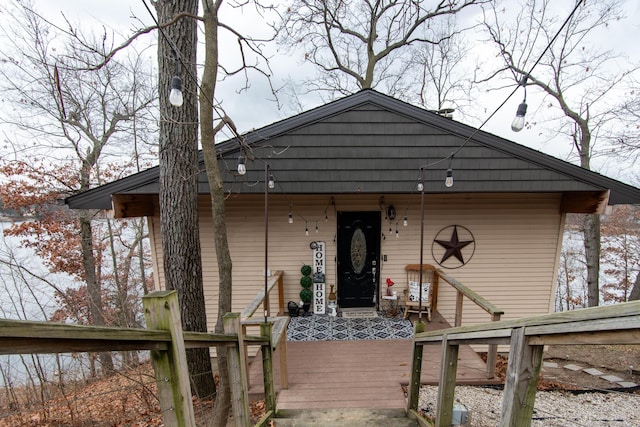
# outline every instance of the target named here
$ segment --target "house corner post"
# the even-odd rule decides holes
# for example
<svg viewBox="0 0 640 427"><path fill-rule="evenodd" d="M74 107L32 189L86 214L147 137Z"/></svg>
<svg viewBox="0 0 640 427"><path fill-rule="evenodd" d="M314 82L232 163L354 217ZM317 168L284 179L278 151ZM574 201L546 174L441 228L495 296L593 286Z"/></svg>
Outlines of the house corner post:
<svg viewBox="0 0 640 427"><path fill-rule="evenodd" d="M227 349L228 361L229 378L231 393L231 401L235 427L249 427L251 424L249 407L248 388L248 383L244 352L244 343L242 337L242 329L240 323L240 313L227 313L223 319L225 334L237 334L238 340L233 344L229 345Z"/></svg>
<svg viewBox="0 0 640 427"><path fill-rule="evenodd" d="M420 333L425 331L425 324L421 321L417 321L414 325L414 336L412 360L412 365L409 384L408 395L407 412L417 411L418 407L420 386L421 384L421 375L423 351L423 343L417 343L415 339L416 334Z"/></svg>
<svg viewBox="0 0 640 427"><path fill-rule="evenodd" d="M508 364L503 397L500 427L530 427L533 411L544 347L540 345L533 346L529 345L525 332L525 327L512 330L509 359Z"/></svg>
<svg viewBox="0 0 640 427"><path fill-rule="evenodd" d="M157 291L143 297L143 306L146 323L148 329L169 331L171 339L168 351L151 351L151 360L154 368L159 398L165 426L184 426L195 425L195 418L191 393L181 320L177 295L176 291Z"/></svg>

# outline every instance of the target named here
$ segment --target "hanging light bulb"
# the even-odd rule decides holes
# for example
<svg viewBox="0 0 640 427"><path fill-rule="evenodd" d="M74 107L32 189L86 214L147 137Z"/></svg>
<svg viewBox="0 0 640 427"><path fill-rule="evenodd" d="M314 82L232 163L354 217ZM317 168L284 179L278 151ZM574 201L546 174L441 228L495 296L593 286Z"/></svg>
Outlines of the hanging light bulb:
<svg viewBox="0 0 640 427"><path fill-rule="evenodd" d="M399 236L398 223L396 223L396 227L395 234L396 238L399 238Z"/></svg>
<svg viewBox="0 0 640 427"><path fill-rule="evenodd" d="M519 105L516 114L511 125L511 129L515 132L519 132L524 128L525 122L525 116L527 111L527 107L526 100L522 100L524 101Z"/></svg>
<svg viewBox="0 0 640 427"><path fill-rule="evenodd" d="M524 97L522 103L520 103L517 110L516 115L511 125L511 129L515 132L519 132L524 128L525 122L525 116L527 111L526 96L526 88L528 77L525 73L522 77L518 85L524 87Z"/></svg>
<svg viewBox="0 0 640 427"><path fill-rule="evenodd" d="M328 222L328 216L325 210L325 222Z"/></svg>
<svg viewBox="0 0 640 427"><path fill-rule="evenodd" d="M318 233L319 231L318 224L317 220L316 223L315 232Z"/></svg>
<svg viewBox="0 0 640 427"><path fill-rule="evenodd" d="M288 215L288 220L289 224L291 224L295 221L293 221L293 216L291 210Z"/></svg>
<svg viewBox="0 0 640 427"><path fill-rule="evenodd" d="M408 226L408 218L405 214L403 222L403 226L406 226L404 227Z"/></svg>
<svg viewBox="0 0 640 427"><path fill-rule="evenodd" d="M422 179L420 178L417 185L417 190L420 191L420 192L424 190L424 185Z"/></svg>
<svg viewBox="0 0 640 427"><path fill-rule="evenodd" d="M237 165L237 171L239 175L245 175L246 173L246 169L245 160L244 156L240 155L238 158Z"/></svg>
<svg viewBox="0 0 640 427"><path fill-rule="evenodd" d="M274 178L272 174L269 175L268 184L268 188L271 189L275 188L275 182Z"/></svg>
<svg viewBox="0 0 640 427"><path fill-rule="evenodd" d="M169 95L169 101L172 105L176 107L180 107L183 105L182 82L179 76L175 75L172 79L171 85L171 89Z"/></svg>
<svg viewBox="0 0 640 427"><path fill-rule="evenodd" d="M448 168L447 170L445 182L445 186L448 188L449 188L453 187L454 182L452 172L452 168Z"/></svg>
<svg viewBox="0 0 640 427"><path fill-rule="evenodd" d="M308 236L309 236L309 232L307 223L305 223L305 235Z"/></svg>

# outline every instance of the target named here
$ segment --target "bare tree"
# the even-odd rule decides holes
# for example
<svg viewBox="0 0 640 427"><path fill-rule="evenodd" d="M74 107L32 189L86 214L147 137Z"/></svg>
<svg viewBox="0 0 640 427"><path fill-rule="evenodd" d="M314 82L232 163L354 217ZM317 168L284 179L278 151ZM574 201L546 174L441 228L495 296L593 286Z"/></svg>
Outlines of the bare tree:
<svg viewBox="0 0 640 427"><path fill-rule="evenodd" d="M330 99L340 94L346 95L365 88L376 88L392 96L404 97L404 84L400 84L410 62L409 47L425 44L438 44L453 34L439 34L429 29L440 20L456 14L471 6L485 3L489 0L440 1L429 7L422 2L383 0L351 1L313 0L295 0L282 14L282 21L277 27L280 43L291 49L301 49L304 53L304 60L314 65L318 71L318 76L305 82L311 90L329 94Z"/></svg>
<svg viewBox="0 0 640 427"><path fill-rule="evenodd" d="M609 51L599 51L590 43L609 25L621 19L620 3L615 0L610 0L584 5L582 0L575 0L575 11L554 41L555 34L563 24L553 12L550 0L528 0L513 19L509 19L506 8L498 4L485 14L485 28L491 42L496 46L503 65L484 80L499 78L519 82L526 75L526 84L542 89L549 99L548 104L559 112L560 124L556 129L570 138L581 167L591 170L592 160L598 153L596 143L600 140L602 146L608 139L600 134L608 132L607 127L613 118L612 103L607 97L611 95L637 70L636 66L617 68L617 56ZM599 306L600 217L596 214L586 214L584 218L583 230L587 270L588 306ZM511 2L508 10L513 10Z"/></svg>
<svg viewBox="0 0 640 427"><path fill-rule="evenodd" d="M438 22L431 26L435 39L440 40L438 44L424 43L412 48L409 68L414 69L419 72L417 81L412 78L410 93L417 92L419 104L428 109L438 111L448 108L463 110L467 103L464 101L469 92L472 81L464 62L471 52L470 44L465 39L464 33L458 31L455 14L440 18Z"/></svg>
<svg viewBox="0 0 640 427"><path fill-rule="evenodd" d="M26 1L1 6L3 14L12 15L12 26L3 26L0 75L5 104L0 121L9 131L4 135L14 158L5 157L2 172L11 175L9 184L2 189L4 196L10 195L13 203L38 215L39 221L29 221L9 231L15 234L48 233L50 238L37 240L32 245L53 269L77 269L69 272L83 278L87 284L91 324L105 325L103 293L92 222L94 212L82 211L75 218L52 207L56 199L77 191L85 191L107 176L114 177L113 170L101 176L103 170L108 171L103 159L125 150L122 144L129 134L133 117L141 114L154 103L155 92L142 77L145 71L140 62L113 62L96 73L88 73L80 70L85 63L92 60L87 51L79 52L73 37L45 20ZM110 354L102 354L101 359L106 372L114 369ZM125 90L134 84L127 77L131 72L138 73L136 91ZM95 52L99 52L102 40L108 38L107 33L94 38ZM80 250L61 253L71 242L76 242ZM126 163L121 161L119 173L127 173ZM70 259L70 254L78 254L78 259Z"/></svg>

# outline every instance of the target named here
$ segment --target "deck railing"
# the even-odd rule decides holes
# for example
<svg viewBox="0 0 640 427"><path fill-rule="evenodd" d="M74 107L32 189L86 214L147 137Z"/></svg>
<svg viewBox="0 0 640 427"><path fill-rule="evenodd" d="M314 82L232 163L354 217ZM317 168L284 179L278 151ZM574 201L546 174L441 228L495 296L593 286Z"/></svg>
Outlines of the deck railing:
<svg viewBox="0 0 640 427"><path fill-rule="evenodd" d="M245 344L262 345L266 416L255 425L264 426L275 413L275 395L272 364L273 343L281 339L272 334L272 322L260 323L260 336L243 335L239 313L228 313L224 319L224 335L182 331L176 291L158 291L143 297L143 307L148 329L132 329L86 326L0 319L0 354L23 354L151 350L164 426L195 426L195 419L188 374L185 349L222 345L227 347L234 423L238 427L247 427L251 425L248 395L248 374L246 366Z"/></svg>
<svg viewBox="0 0 640 427"><path fill-rule="evenodd" d="M500 426L512 426L525 427L530 426L542 359L544 345L601 344L640 344L640 301L591 308L527 318L425 332L417 331L414 340L413 366L409 388L408 412L414 416L419 416L417 411L420 382L422 346L432 344L443 345L437 404L436 427L451 426L452 420L459 346L475 344L510 344L510 350L502 406Z"/></svg>
<svg viewBox="0 0 640 427"><path fill-rule="evenodd" d="M462 325L463 307L464 298L466 297L490 315L492 322L500 321L501 317L505 312L498 308L486 299L440 269L435 270L440 278L456 290L456 305L454 319L454 326L458 327ZM494 378L495 372L497 357L497 344L489 344L487 354L487 368L486 372L487 378ZM437 296L434 292L434 310L437 310Z"/></svg>

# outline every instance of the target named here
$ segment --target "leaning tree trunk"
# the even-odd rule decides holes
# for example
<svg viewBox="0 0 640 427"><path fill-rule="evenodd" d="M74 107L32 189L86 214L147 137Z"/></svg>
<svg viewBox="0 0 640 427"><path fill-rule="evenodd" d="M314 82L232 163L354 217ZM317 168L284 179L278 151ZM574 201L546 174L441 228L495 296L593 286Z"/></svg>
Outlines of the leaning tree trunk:
<svg viewBox="0 0 640 427"><path fill-rule="evenodd" d="M196 71L197 24L193 18L182 18L158 34L159 89L160 123L159 139L160 159L160 216L163 260L166 288L177 290L183 330L206 332L207 328L202 273L201 251L199 238L197 181L199 172L198 157L198 124ZM214 397L215 385L211 368L209 349L191 349L186 352L193 394L203 398ZM198 0L157 0L156 5L159 23L168 22L181 12L198 15ZM184 102L182 107L173 107L168 100L170 84L175 72L176 52L183 65L178 66L183 83Z"/></svg>
<svg viewBox="0 0 640 427"><path fill-rule="evenodd" d="M215 329L216 333L223 333L223 315L231 310L232 263L229 250L225 217L225 197L222 177L218 166L216 150L214 143L215 134L224 124L223 120L215 129L213 123L214 111L213 111L215 87L217 79L218 61L218 10L223 0L212 1L203 0L205 39L205 61L201 83L200 104L201 119L200 127L204 158L210 190L213 228L219 276L218 316ZM217 361L219 376L218 392L213 414L206 426L212 427L222 427L226 426L231 406L231 399L226 350L225 346L217 346Z"/></svg>

